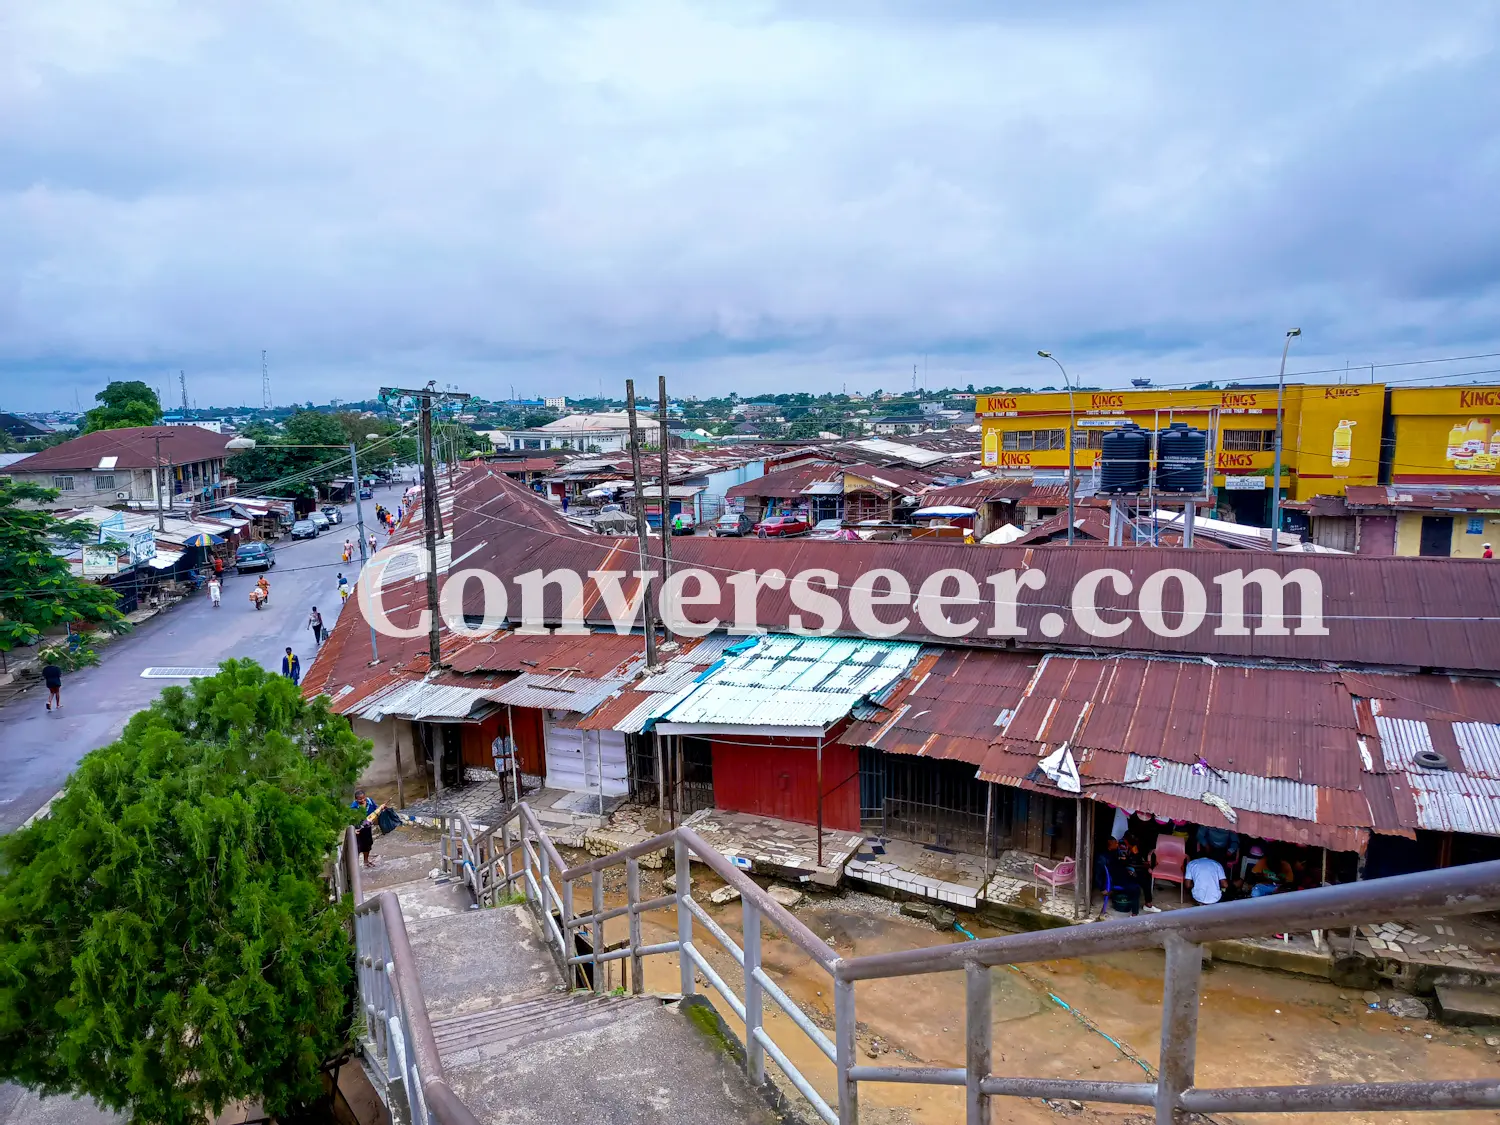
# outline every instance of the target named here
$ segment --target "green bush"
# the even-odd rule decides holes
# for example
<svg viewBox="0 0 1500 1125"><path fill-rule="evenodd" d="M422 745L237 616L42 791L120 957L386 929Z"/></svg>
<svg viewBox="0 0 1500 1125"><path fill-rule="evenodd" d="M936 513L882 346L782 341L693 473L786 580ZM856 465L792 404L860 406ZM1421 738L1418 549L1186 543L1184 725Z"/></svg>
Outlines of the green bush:
<svg viewBox="0 0 1500 1125"><path fill-rule="evenodd" d="M66 671L72 671L99 664L99 658L96 652L88 642L83 641L74 646L63 643L46 646L38 650L39 663L43 666L54 664Z"/></svg>
<svg viewBox="0 0 1500 1125"><path fill-rule="evenodd" d="M320 1067L346 1048L351 1021L352 951L345 927L349 905L330 902L324 871L342 831L353 818L343 797L369 759L369 746L320 700L308 704L290 682L248 661L227 661L217 675L166 690L152 707L132 717L119 741L85 756L46 817L0 841L0 1077L49 1093L86 1094L140 1122L200 1123L234 1099L260 1099L271 1116L313 1101L321 1095Z"/></svg>

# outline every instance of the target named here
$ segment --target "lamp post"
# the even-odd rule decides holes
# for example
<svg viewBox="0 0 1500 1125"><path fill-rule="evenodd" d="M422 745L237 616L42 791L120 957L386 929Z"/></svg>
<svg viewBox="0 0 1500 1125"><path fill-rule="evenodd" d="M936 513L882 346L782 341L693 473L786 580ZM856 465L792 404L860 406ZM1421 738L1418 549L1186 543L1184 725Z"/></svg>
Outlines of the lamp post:
<svg viewBox="0 0 1500 1125"><path fill-rule="evenodd" d="M1272 487L1272 551L1279 551L1279 539L1281 518L1280 513L1281 504L1280 500L1284 422L1283 415L1284 378L1287 357L1292 338L1301 336L1301 328L1292 328L1286 332L1278 379L1277 412Z"/></svg>
<svg viewBox="0 0 1500 1125"><path fill-rule="evenodd" d="M1076 489L1075 470L1075 443L1076 413L1072 386L1066 370L1051 352L1038 349L1037 356L1053 361L1062 373L1068 391L1070 408L1070 422L1066 442L1068 454L1068 514L1067 543L1073 546L1075 538L1075 493Z"/></svg>

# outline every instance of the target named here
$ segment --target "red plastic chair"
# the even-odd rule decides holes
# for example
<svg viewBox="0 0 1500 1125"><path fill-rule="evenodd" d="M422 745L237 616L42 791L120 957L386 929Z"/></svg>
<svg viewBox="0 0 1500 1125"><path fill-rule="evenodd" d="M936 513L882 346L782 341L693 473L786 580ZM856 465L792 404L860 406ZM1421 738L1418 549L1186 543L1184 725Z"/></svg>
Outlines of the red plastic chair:
<svg viewBox="0 0 1500 1125"><path fill-rule="evenodd" d="M1184 838L1173 835L1163 835L1158 838L1154 852L1157 862L1152 874L1154 879L1178 883L1180 902L1185 902L1185 869L1187 861Z"/></svg>
<svg viewBox="0 0 1500 1125"><path fill-rule="evenodd" d="M1048 868L1041 864L1034 864L1033 873L1038 880L1051 888L1051 902L1055 902L1056 891L1059 886L1073 884L1076 879L1076 861L1070 856L1052 868Z"/></svg>

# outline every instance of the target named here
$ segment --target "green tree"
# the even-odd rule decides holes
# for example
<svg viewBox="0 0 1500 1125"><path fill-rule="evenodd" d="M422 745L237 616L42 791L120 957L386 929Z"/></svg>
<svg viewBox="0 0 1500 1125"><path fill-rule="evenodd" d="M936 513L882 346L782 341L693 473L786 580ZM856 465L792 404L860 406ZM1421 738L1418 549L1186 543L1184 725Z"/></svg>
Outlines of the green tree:
<svg viewBox="0 0 1500 1125"><path fill-rule="evenodd" d="M349 905L331 902L323 872L343 829L353 818L342 797L369 759L369 746L320 700L308 704L290 682L247 661L230 660L213 676L166 690L150 708L131 717L119 741L85 756L46 817L0 841L0 1077L49 1093L86 1094L140 1122L201 1123L235 1099L261 1099L272 1116L320 1097L320 1067L345 1049L351 1027L352 949L344 927Z"/></svg>
<svg viewBox="0 0 1500 1125"><path fill-rule="evenodd" d="M87 412L80 427L80 434L102 430L155 425L161 421L162 409L155 391L142 381L113 381L94 397L101 405Z"/></svg>
<svg viewBox="0 0 1500 1125"><path fill-rule="evenodd" d="M0 651L9 651L18 645L34 643L42 632L74 622L86 622L117 630L125 628L125 620L116 607L116 592L72 575L67 559L53 552L54 545L76 545L95 541L98 533L87 525L62 522L46 510L28 506L52 500L58 493L31 483L0 478Z"/></svg>

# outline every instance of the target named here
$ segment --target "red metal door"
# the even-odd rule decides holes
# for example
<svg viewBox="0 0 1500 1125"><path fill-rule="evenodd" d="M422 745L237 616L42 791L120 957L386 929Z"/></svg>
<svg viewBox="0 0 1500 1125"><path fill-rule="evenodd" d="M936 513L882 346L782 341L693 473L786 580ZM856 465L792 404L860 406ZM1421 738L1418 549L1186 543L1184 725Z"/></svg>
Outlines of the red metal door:
<svg viewBox="0 0 1500 1125"><path fill-rule="evenodd" d="M815 825L818 815L817 744L811 740L794 742L735 738L713 739L714 798L716 807ZM825 827L857 831L859 826L857 749L831 742L823 747L823 820Z"/></svg>

